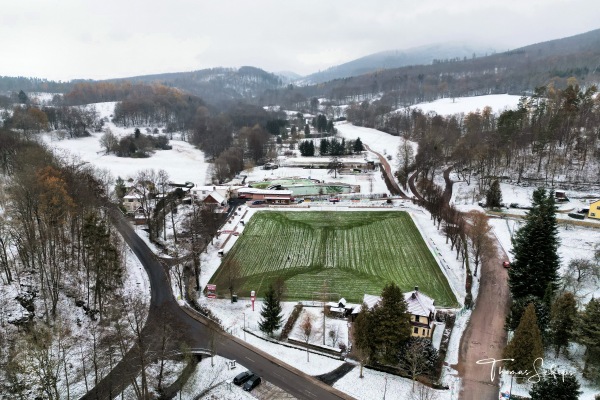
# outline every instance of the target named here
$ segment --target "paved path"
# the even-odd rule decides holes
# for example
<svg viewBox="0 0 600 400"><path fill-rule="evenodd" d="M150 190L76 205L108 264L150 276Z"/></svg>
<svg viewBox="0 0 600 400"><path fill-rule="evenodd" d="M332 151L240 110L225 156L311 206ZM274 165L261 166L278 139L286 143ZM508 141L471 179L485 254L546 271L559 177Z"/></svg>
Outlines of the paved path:
<svg viewBox="0 0 600 400"><path fill-rule="evenodd" d="M493 235L498 251L496 257L481 264L479 293L469 321L460 342L458 364L453 366L458 372L462 382L459 396L460 400L497 400L499 395L499 378L491 379L491 365L479 365L476 361L490 358L501 359L503 350L506 344L507 336L504 327L505 319L509 309L510 301L510 292L508 286L508 271L502 267L502 262L508 258L498 239ZM448 205L452 196L453 181L449 178L451 167L445 170L443 175L446 185L443 195L444 200ZM414 196L423 201L414 184L417 171L409 177L409 186Z"/></svg>
<svg viewBox="0 0 600 400"><path fill-rule="evenodd" d="M145 268L151 282L151 301L148 318L142 332L142 349L148 353L156 352L160 347L160 328L166 323L173 331L170 341L171 350L179 350L184 342L191 348L209 348L211 333L215 338L217 354L231 360L261 375L263 379L281 388L297 399L352 399L352 397L330 387L314 378L258 349L224 332L212 322L190 310L182 309L173 297L166 269L115 207L110 207L109 212L113 223ZM85 395L81 399L112 399L119 395L141 371L139 347L134 346L106 377Z"/></svg>

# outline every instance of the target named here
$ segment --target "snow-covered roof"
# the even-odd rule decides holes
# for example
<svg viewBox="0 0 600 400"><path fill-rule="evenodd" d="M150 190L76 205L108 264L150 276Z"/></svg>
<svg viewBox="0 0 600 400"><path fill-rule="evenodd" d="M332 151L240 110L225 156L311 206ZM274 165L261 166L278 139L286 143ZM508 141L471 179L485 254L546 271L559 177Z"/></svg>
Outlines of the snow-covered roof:
<svg viewBox="0 0 600 400"><path fill-rule="evenodd" d="M422 316L429 317L431 313L435 313L434 300L426 295L420 292L416 289L415 291L409 292L403 294L408 306L408 312L413 315L417 315Z"/></svg>
<svg viewBox="0 0 600 400"><path fill-rule="evenodd" d="M133 189L132 189L128 194L123 197L123 199L132 199L139 200L143 197L142 196L137 190Z"/></svg>
<svg viewBox="0 0 600 400"><path fill-rule="evenodd" d="M381 299L381 297L379 296L364 294L363 297L363 303L357 307L353 308L352 314L358 314L362 309L362 304L366 304L368 308L369 309L373 308Z"/></svg>
<svg viewBox="0 0 600 400"><path fill-rule="evenodd" d="M290 195L291 197L292 191L290 190L272 190L253 188L242 188L238 190L238 193L250 193L254 194L271 195Z"/></svg>
<svg viewBox="0 0 600 400"><path fill-rule="evenodd" d="M429 317L430 313L435 313L434 300L426 295L417 290L409 292L403 293L405 301L407 302L408 308L407 310L410 314ZM363 304L366 304L369 309L373 308L377 304L381 301L381 297L367 294L364 294L363 299ZM352 314L358 314L363 306L354 307Z"/></svg>
<svg viewBox="0 0 600 400"><path fill-rule="evenodd" d="M215 191L211 192L202 200L205 201L209 197L213 198L217 203L222 204L226 201L225 197L220 194L219 192Z"/></svg>

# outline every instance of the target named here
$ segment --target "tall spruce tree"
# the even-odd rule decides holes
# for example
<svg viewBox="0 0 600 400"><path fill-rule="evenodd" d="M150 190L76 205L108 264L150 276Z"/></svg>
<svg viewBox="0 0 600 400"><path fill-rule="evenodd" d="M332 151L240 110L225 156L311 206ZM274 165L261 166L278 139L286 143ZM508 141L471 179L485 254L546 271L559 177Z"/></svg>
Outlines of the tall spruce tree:
<svg viewBox="0 0 600 400"><path fill-rule="evenodd" d="M600 383L600 300L595 299L591 299L587 305L581 316L578 335L579 341L586 346L585 364L583 372L583 376L594 381L596 383Z"/></svg>
<svg viewBox="0 0 600 400"><path fill-rule="evenodd" d="M280 328L282 324L282 308L275 289L272 284L270 284L265 294L263 306L261 312L261 320L259 323L259 329L263 332L267 333L269 336L273 336L273 332Z"/></svg>
<svg viewBox="0 0 600 400"><path fill-rule="evenodd" d="M320 155L328 155L330 151L330 144L328 139L321 139L320 144L319 151Z"/></svg>
<svg viewBox="0 0 600 400"><path fill-rule="evenodd" d="M538 327L534 304L530 303L526 308L524 313L512 339L504 349L503 358L514 360L512 361L506 361L506 367L512 371L532 371L536 359L543 356L543 346L541 333ZM526 378L526 376L517 376L519 382Z"/></svg>
<svg viewBox="0 0 600 400"><path fill-rule="evenodd" d="M486 194L486 206L493 208L500 208L502 205L502 194L499 182L496 178L492 183Z"/></svg>
<svg viewBox="0 0 600 400"><path fill-rule="evenodd" d="M549 283L556 290L559 278L558 271L560 262L558 254L559 239L557 229L555 200L553 191L547 193L544 188L537 188L533 194L533 204L532 208L525 218L525 225L517 231L513 243L513 250L514 260L509 271L509 285L514 299L518 299L528 295L532 295L542 299Z"/></svg>
<svg viewBox="0 0 600 400"><path fill-rule="evenodd" d="M531 397L531 400L577 400L582 392L580 389L580 384L574 375L566 374L565 375L548 373L549 374L540 375L540 380L534 383L529 393Z"/></svg>
<svg viewBox="0 0 600 400"><path fill-rule="evenodd" d="M353 152L355 153L359 153L363 151L364 151L364 147L361 140L360 141L360 137L359 137L354 141L353 148Z"/></svg>
<svg viewBox="0 0 600 400"><path fill-rule="evenodd" d="M560 350L568 345L573 336L577 314L577 306L575 298L573 294L568 291L556 299L552 306L551 312L550 331L550 340L555 349L556 357L558 357Z"/></svg>
<svg viewBox="0 0 600 400"><path fill-rule="evenodd" d="M407 310L407 304L399 287L395 283L390 283L385 286L382 291L381 301L373 308L371 315L372 341L376 360L380 363L394 365L398 363L398 354L403 344L409 339L411 334L410 315Z"/></svg>

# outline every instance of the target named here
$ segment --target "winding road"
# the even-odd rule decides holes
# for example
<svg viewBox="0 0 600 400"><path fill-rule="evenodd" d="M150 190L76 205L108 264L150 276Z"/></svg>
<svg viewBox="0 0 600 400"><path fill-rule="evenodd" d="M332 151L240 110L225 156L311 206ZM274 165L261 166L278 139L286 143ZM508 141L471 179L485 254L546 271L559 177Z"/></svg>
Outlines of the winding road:
<svg viewBox="0 0 600 400"><path fill-rule="evenodd" d="M170 328L169 346L171 350L178 351L184 343L191 348L210 348L211 337L214 338L216 353L225 358L232 360L260 375L263 379L272 383L298 399L352 399L352 397L321 382L315 378L224 332L211 321L190 310L180 307L173 297L166 269L116 208L108 207L109 213L114 225L143 265L149 277L151 285L151 299L148 317L141 334L141 346L150 360L153 352L158 353L164 325ZM113 399L123 391L142 370L140 353L135 345L110 372L110 373L82 398L86 400L99 399Z"/></svg>
<svg viewBox="0 0 600 400"><path fill-rule="evenodd" d="M504 326L505 321L510 305L510 293L508 285L508 274L506 269L502 267L502 262L508 258L498 239L494 235L497 250L496 256L481 264L479 290L467 327L461 338L459 350L459 362L451 367L456 369L461 379L461 385L459 399L464 400L497 400L499 395L499 378L497 372L492 379L491 364L478 364L478 361L488 359L502 359L502 352L507 342L507 336ZM443 195L444 202L448 205L452 197L453 182L450 178L451 167L444 170L445 187ZM408 185L414 197L421 201L425 201L416 188L415 181L418 171L409 176Z"/></svg>

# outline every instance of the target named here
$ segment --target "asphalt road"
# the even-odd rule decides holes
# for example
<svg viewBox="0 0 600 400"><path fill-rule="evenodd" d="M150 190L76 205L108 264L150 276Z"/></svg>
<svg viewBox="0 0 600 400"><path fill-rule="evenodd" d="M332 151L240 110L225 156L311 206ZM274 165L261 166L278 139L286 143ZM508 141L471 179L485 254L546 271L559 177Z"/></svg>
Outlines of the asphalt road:
<svg viewBox="0 0 600 400"><path fill-rule="evenodd" d="M211 321L192 311L182 309L174 299L165 266L157 258L116 208L109 208L112 222L144 266L148 274L151 286L151 301L148 318L142 332L141 347L150 355L154 352L158 352L162 328L166 325L171 329L169 347L174 350L180 349L182 344L187 344L191 348L210 348L211 337L214 338L216 353L221 356L230 359L260 375L265 380L270 382L299 399L352 399L352 397L331 387L258 349L222 331ZM134 346L106 377L81 399L112 399L119 395L141 371L139 350Z"/></svg>

